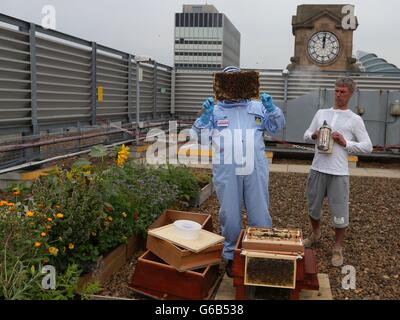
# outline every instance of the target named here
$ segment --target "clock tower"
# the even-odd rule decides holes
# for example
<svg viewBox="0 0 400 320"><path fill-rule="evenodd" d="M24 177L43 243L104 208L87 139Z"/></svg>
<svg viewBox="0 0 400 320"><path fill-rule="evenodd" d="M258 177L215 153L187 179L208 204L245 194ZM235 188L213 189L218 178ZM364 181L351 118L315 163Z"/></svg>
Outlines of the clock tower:
<svg viewBox="0 0 400 320"><path fill-rule="evenodd" d="M349 15L351 12L347 10L349 6L345 5L300 5L297 9L297 15L292 17L293 34L295 37L295 55L291 59L291 63L287 68L290 70L324 70L347 71L357 71L356 59L353 56L353 32L357 29L358 25L357 17L353 16L353 25L346 23L352 19Z"/></svg>

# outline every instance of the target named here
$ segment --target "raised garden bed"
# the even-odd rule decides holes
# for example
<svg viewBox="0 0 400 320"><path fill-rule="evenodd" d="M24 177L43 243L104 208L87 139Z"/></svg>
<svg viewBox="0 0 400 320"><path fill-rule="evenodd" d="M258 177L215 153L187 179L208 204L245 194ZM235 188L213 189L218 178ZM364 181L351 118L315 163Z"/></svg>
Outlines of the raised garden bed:
<svg viewBox="0 0 400 320"><path fill-rule="evenodd" d="M206 201L211 197L214 191L213 183L209 183L200 190L193 204L191 204L195 207L199 207Z"/></svg>
<svg viewBox="0 0 400 320"><path fill-rule="evenodd" d="M95 269L91 272L81 277L79 283L79 288L82 288L89 283L97 281L103 284L106 282L124 266L133 256L136 251L144 246L144 239L141 237L132 236L134 237L129 238L126 244L121 244L116 248L99 260Z"/></svg>

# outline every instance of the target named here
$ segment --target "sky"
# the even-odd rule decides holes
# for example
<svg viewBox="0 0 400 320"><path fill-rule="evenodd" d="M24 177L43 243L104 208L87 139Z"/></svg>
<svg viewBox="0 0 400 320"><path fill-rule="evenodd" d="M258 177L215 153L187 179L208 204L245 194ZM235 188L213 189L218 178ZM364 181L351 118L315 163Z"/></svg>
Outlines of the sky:
<svg viewBox="0 0 400 320"><path fill-rule="evenodd" d="M355 12L360 25L354 34L354 54L359 50L376 53L380 57L400 67L400 17L400 0L353 0L349 2L331 0L327 1L287 0L191 0L185 1L175 0L25 0L0 0L0 13L38 24L41 24L43 18L42 9L44 5L53 5L56 11L56 30L69 34L132 54L149 56L161 63L173 66L174 26L174 12L182 12L182 4L213 4L218 10L226 15L241 33L241 68L284 69L290 62L290 58L294 53L294 37L292 33L291 19L296 13L297 6L301 4L351 4L355 6Z"/></svg>

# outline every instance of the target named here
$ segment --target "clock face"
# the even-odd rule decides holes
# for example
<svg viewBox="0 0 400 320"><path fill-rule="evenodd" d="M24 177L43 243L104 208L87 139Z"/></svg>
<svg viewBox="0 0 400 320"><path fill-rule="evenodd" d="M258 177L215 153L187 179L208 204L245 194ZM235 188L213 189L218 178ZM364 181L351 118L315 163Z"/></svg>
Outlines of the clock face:
<svg viewBox="0 0 400 320"><path fill-rule="evenodd" d="M338 57L340 50L340 44L338 39L333 33L329 32L319 32L314 34L309 41L308 46L308 52L310 56L313 60L319 64L329 64L333 62Z"/></svg>

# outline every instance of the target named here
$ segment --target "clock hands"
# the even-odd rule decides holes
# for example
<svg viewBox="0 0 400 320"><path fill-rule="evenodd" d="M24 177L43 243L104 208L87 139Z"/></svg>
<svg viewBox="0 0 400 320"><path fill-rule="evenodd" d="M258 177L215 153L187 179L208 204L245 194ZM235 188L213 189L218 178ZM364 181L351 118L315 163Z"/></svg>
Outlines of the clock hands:
<svg viewBox="0 0 400 320"><path fill-rule="evenodd" d="M326 39L326 34L324 34L323 43L323 49L325 49Z"/></svg>

